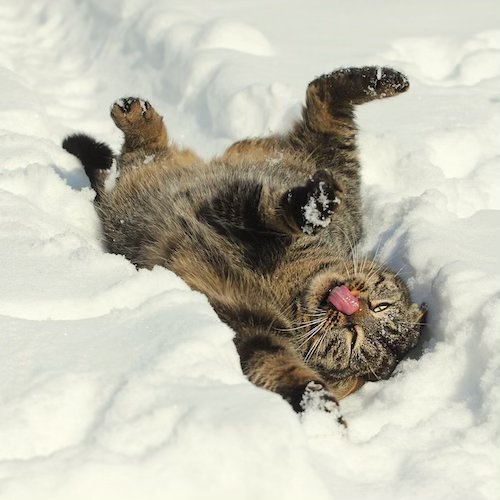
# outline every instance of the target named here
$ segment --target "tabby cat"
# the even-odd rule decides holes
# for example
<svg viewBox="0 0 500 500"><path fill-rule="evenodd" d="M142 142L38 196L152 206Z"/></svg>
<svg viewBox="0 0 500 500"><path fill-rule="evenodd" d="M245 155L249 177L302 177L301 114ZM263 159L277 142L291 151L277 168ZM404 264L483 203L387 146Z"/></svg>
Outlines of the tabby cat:
<svg viewBox="0 0 500 500"><path fill-rule="evenodd" d="M138 98L122 98L112 106L111 117L125 136L122 151L115 161L120 176L114 181L108 175L115 159L109 147L83 134L72 135L64 140L63 147L80 159L96 193L95 205L100 218L106 247L111 252L123 255L138 267L164 266L179 275L194 289L205 294L221 320L232 327L244 374L256 385L278 393L299 412L313 406L325 411L337 411L337 401L361 387L364 381L389 378L396 365L417 342L423 310L411 301L406 284L383 264L355 258L354 249L362 234L359 164L353 106L402 93L410 87L406 77L393 69L378 67L340 69L317 78L308 85L302 117L287 134L240 141L229 147L223 155L206 163L190 150L171 144L162 118L149 103Z"/></svg>

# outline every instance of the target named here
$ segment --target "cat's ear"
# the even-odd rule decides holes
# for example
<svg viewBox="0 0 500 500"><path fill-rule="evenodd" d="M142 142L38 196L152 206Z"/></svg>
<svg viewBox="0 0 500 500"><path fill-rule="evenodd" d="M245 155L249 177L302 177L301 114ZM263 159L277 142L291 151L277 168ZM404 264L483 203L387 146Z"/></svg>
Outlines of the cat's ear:
<svg viewBox="0 0 500 500"><path fill-rule="evenodd" d="M422 303L419 307L419 305L415 303L413 303L410 308L410 310L411 316L415 324L422 324L425 320L427 313L428 309L426 303Z"/></svg>

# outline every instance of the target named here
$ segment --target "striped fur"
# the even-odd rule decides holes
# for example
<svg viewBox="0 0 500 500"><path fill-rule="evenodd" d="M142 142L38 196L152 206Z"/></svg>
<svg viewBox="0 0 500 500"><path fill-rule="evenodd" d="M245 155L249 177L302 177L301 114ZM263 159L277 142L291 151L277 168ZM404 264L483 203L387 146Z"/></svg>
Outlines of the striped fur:
<svg viewBox="0 0 500 500"><path fill-rule="evenodd" d="M120 177L111 192L97 184L97 206L108 251L122 254L139 267L165 266L181 276L192 288L205 294L222 320L233 328L243 371L253 383L283 395L299 412L302 408L305 391L320 389L323 401L335 401L358 389L364 381L388 377L398 362L417 341L422 311L410 301L406 285L380 263L357 261L352 252L362 235L359 162L356 144L354 105L406 91L408 84L404 75L387 68L342 69L316 79L308 86L302 119L286 134L234 143L223 155L206 163L189 150L179 149L170 142L162 118L149 103L133 98L121 99L112 109L112 118L126 136L119 161ZM361 309L349 318L324 303L330 288L344 283L360 297Z"/></svg>

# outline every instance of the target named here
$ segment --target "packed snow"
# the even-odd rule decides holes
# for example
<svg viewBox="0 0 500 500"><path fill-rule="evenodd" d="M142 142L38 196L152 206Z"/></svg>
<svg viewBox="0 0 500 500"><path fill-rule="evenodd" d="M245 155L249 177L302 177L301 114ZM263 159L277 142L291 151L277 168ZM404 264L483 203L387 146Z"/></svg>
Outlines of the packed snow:
<svg viewBox="0 0 500 500"><path fill-rule="evenodd" d="M419 0L271 2L264 1L138 0L0 0L0 498L7 500L148 499L500 499L500 5L497 0L423 2ZM393 66L409 75L410 91L393 99L371 103L359 109L366 236L362 249L387 262L409 282L415 301L427 303L429 314L421 345L398 368L391 380L370 383L340 403L347 432L332 414L310 410L300 419L281 397L252 386L242 375L230 328L220 322L203 295L194 292L167 269L137 270L121 256L103 253L90 187L79 162L60 147L63 136L78 131L88 132L119 150L121 137L108 115L112 101L133 94L149 100L164 116L173 139L207 157L220 152L237 138L283 130L299 115L307 82L337 67L367 65Z"/></svg>

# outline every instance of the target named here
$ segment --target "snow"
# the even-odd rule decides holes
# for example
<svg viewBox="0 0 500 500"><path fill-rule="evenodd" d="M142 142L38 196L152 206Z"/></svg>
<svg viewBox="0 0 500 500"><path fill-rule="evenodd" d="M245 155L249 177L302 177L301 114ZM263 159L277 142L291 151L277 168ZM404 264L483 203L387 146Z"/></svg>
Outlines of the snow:
<svg viewBox="0 0 500 500"><path fill-rule="evenodd" d="M0 2L0 414L0 498L8 500L204 498L377 499L496 499L500 490L500 279L498 249L500 241L500 7L495 0L422 2L415 0L370 2L266 2L262 0L231 2L111 0L107 2L64 0ZM109 105L121 96L138 95L150 101L166 119L171 137L207 156L220 152L235 139L280 130L297 118L308 81L337 67L368 64L396 67L409 75L411 91L394 99L371 103L359 109L366 236L362 247L385 260L409 282L415 299L429 306L428 323L421 346L399 366L392 379L368 384L340 404L348 430L344 433L333 415L312 411L299 418L280 397L252 386L242 375L230 329L219 321L206 300L165 269L137 270L122 257L103 253L89 185L77 160L60 148L63 136L80 130L120 148L122 138L109 117Z"/></svg>
<svg viewBox="0 0 500 500"><path fill-rule="evenodd" d="M313 411L317 411L322 412L327 411L335 414L338 419L341 418L339 411L337 402L328 397L328 393L322 385L311 380L306 386L303 397L300 404L306 415Z"/></svg>
<svg viewBox="0 0 500 500"><path fill-rule="evenodd" d="M321 182L319 186L321 193L318 198L311 196L306 204L303 208L304 219L306 222L302 228L302 231L307 234L313 234L314 228L321 227L327 227L331 221L330 217L322 217L322 210L327 212L330 201L323 192L323 187ZM317 208L319 202L321 205L321 209ZM326 198L326 203L321 198Z"/></svg>
<svg viewBox="0 0 500 500"><path fill-rule="evenodd" d="M106 191L111 191L114 187L119 176L119 172L117 166L116 160L117 159L113 158L111 166L108 171L104 181L104 187ZM153 159L148 160L149 157L145 157L144 163L147 163Z"/></svg>
<svg viewBox="0 0 500 500"><path fill-rule="evenodd" d="M318 184L319 194L316 190L309 198L306 204L302 208L303 217L305 222L301 228L305 234L313 234L318 227L327 227L331 222L331 218L330 216L333 211L334 206L330 208L330 205L336 205L340 204L339 198L335 196L333 199L330 199L325 189L325 182L321 180ZM313 181L312 176L309 180ZM273 159L270 162L272 166ZM289 193L289 199L292 194Z"/></svg>
<svg viewBox="0 0 500 500"><path fill-rule="evenodd" d="M144 159L143 164L147 164L154 160L155 159L155 155L153 154L151 155L146 155Z"/></svg>

